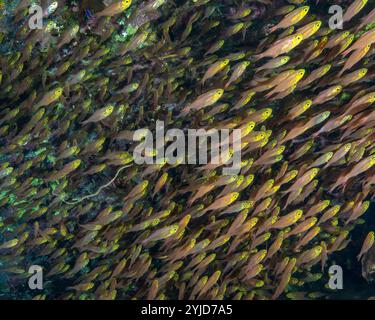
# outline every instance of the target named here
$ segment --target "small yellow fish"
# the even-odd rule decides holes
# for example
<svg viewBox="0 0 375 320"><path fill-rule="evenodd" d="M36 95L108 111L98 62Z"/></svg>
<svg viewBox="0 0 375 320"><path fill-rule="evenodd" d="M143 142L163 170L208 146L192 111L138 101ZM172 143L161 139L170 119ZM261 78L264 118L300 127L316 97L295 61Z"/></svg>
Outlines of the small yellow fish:
<svg viewBox="0 0 375 320"><path fill-rule="evenodd" d="M303 19L307 14L309 11L310 7L308 6L301 6L303 7L297 8L285 16L280 23L270 29L271 33L281 28L285 29L297 23Z"/></svg>
<svg viewBox="0 0 375 320"><path fill-rule="evenodd" d="M96 14L97 17L110 16L110 17L121 13L125 11L128 7L129 8L132 3L132 0L123 0L114 3L109 6L102 11Z"/></svg>
<svg viewBox="0 0 375 320"><path fill-rule="evenodd" d="M202 83L202 85L204 85L206 81L214 76L225 68L229 63L229 59L225 59L215 63L211 66L209 68L204 75L201 81Z"/></svg>
<svg viewBox="0 0 375 320"><path fill-rule="evenodd" d="M195 111L209 106L215 103L221 98L224 93L224 89L215 89L201 95L194 101L183 109L180 116L185 115L191 111L191 110L195 110Z"/></svg>
<svg viewBox="0 0 375 320"><path fill-rule="evenodd" d="M275 58L283 54L287 53L296 47L301 43L303 39L303 35L301 34L295 34L279 40L275 43L268 49L264 52L258 55L253 56L257 60L259 60L265 57L270 57Z"/></svg>
<svg viewBox="0 0 375 320"><path fill-rule="evenodd" d="M373 245L375 240L375 235L374 231L372 231L368 233L364 241L361 249L360 252L357 257L358 261L360 261L363 255L370 250L370 249Z"/></svg>
<svg viewBox="0 0 375 320"><path fill-rule="evenodd" d="M296 222L302 217L303 211L299 209L281 217L273 224L271 228L278 229L283 229L287 227L288 227Z"/></svg>
<svg viewBox="0 0 375 320"><path fill-rule="evenodd" d="M44 95L42 99L32 108L35 110L41 108L39 107L47 106L52 103L59 99L63 92L63 88L59 87L55 89L50 91Z"/></svg>
<svg viewBox="0 0 375 320"><path fill-rule="evenodd" d="M173 235L178 231L179 226L176 224L174 225L165 227L154 232L148 237L144 240L143 239L142 244L146 244L150 242L155 241L162 240L172 236Z"/></svg>
<svg viewBox="0 0 375 320"><path fill-rule="evenodd" d="M366 4L367 4L368 0L355 0L348 8L345 13L343 17L343 21L344 23L349 21L363 9Z"/></svg>
<svg viewBox="0 0 375 320"><path fill-rule="evenodd" d="M98 122L106 118L111 115L114 110L114 106L113 105L109 105L107 106L102 108L94 112L94 114L80 124L85 125L89 123L93 123Z"/></svg>

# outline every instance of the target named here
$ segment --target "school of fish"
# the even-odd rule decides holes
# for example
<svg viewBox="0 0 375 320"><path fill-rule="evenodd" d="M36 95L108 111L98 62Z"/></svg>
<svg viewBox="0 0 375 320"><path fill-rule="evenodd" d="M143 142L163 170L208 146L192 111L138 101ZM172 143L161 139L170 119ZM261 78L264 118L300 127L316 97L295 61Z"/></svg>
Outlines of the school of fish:
<svg viewBox="0 0 375 320"><path fill-rule="evenodd" d="M20 0L13 6L1 5L0 10L9 25L0 34L0 276L9 286L0 289L0 298L59 299L241 299L252 300L325 298L324 289L308 292L305 285L328 278L327 264L332 253L344 250L351 240L351 231L361 225L375 195L375 0L339 1L344 8L343 29L330 28L329 1L277 0L151 0L97 1L94 7L86 1L74 8L66 1L41 1L43 12L43 29L29 29L29 0ZM225 161L218 164L156 163L137 165L132 154L139 142L132 139L136 129L148 128L153 132L157 120L164 121L166 128L193 129L241 129L241 169L237 175L223 175ZM30 265L40 265L44 272L44 290L38 293L27 287ZM365 238L357 260L364 259L374 244L374 231Z"/></svg>

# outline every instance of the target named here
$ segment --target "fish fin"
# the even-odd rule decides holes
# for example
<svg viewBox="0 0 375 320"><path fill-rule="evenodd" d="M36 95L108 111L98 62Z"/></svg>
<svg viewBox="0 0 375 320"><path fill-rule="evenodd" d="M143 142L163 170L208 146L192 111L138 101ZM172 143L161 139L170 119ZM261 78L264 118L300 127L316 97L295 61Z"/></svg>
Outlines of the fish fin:
<svg viewBox="0 0 375 320"><path fill-rule="evenodd" d="M255 55L252 57L256 60L254 61L257 61L263 58L264 57L264 53L260 53L262 54Z"/></svg>
<svg viewBox="0 0 375 320"><path fill-rule="evenodd" d="M276 25L272 27L269 29L269 34L273 33L274 32L278 29L278 26Z"/></svg>
<svg viewBox="0 0 375 320"><path fill-rule="evenodd" d="M271 91L265 95L266 98L270 98L274 93L275 92Z"/></svg>
<svg viewBox="0 0 375 320"><path fill-rule="evenodd" d="M345 57L353 50L350 48L341 53L343 56L344 57Z"/></svg>

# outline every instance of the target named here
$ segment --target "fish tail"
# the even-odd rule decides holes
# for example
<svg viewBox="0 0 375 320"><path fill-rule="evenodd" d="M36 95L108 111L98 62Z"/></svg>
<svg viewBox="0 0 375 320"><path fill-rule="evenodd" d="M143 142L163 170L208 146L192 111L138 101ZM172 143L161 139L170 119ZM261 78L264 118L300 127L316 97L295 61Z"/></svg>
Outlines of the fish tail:
<svg viewBox="0 0 375 320"><path fill-rule="evenodd" d="M255 61L257 61L263 58L264 57L264 53L256 55L253 56L253 57Z"/></svg>
<svg viewBox="0 0 375 320"><path fill-rule="evenodd" d="M180 118L187 115L189 112L188 108L187 107L183 109L182 108L181 113L176 117L179 118Z"/></svg>
<svg viewBox="0 0 375 320"><path fill-rule="evenodd" d="M273 33L274 32L278 29L277 25L274 26L269 29L269 34Z"/></svg>
<svg viewBox="0 0 375 320"><path fill-rule="evenodd" d="M357 256L357 260L360 262L363 254L361 253L360 252Z"/></svg>
<svg viewBox="0 0 375 320"><path fill-rule="evenodd" d="M205 209L200 212L201 215L205 214L208 210L208 208Z"/></svg>
<svg viewBox="0 0 375 320"><path fill-rule="evenodd" d="M354 51L350 48L348 49L343 52L342 53L342 54L344 57L348 55L351 51Z"/></svg>
<svg viewBox="0 0 375 320"><path fill-rule="evenodd" d="M269 98L274 94L273 91L271 91L264 96L267 98Z"/></svg>
<svg viewBox="0 0 375 320"><path fill-rule="evenodd" d="M340 181L337 181L335 185L333 186L332 187L329 191L332 192L341 185Z"/></svg>

